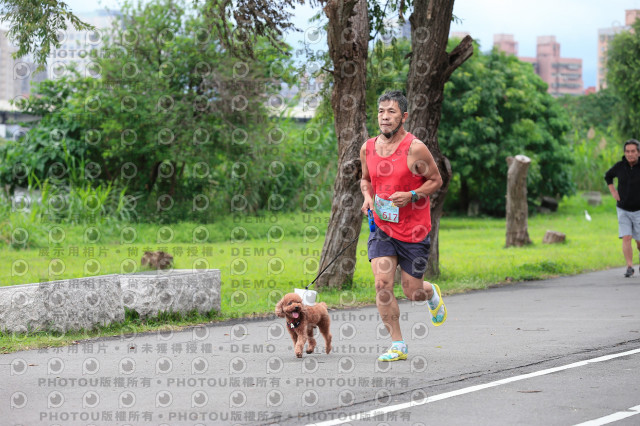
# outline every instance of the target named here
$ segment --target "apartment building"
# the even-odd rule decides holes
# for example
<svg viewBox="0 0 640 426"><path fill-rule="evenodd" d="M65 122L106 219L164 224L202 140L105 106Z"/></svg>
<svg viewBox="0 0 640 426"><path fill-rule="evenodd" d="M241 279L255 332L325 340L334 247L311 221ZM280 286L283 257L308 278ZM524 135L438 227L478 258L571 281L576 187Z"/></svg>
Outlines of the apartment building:
<svg viewBox="0 0 640 426"><path fill-rule="evenodd" d="M538 36L537 40L536 57L517 57L521 60L532 64L536 73L548 84L548 92L554 96L558 96L566 94L575 95L579 95L583 94L582 64L582 59L578 58L561 58L560 45L556 40L555 36ZM494 37L494 46L508 54L518 55L518 44L510 34L496 34Z"/></svg>
<svg viewBox="0 0 640 426"><path fill-rule="evenodd" d="M47 62L49 79L57 79L67 75L72 63L83 76L96 78L99 74L99 67L93 65L97 55L104 43L105 34L109 31L117 17L118 12L103 10L96 10L95 12L77 15L82 21L95 27L96 31L78 31L69 24L66 31L59 34L60 47L52 50Z"/></svg>
<svg viewBox="0 0 640 426"><path fill-rule="evenodd" d="M0 100L2 107L2 111L13 111L14 107L8 102L20 97L27 97L31 92L31 83L46 80L46 72L36 72L37 65L28 57L14 59L12 55L19 49L10 42L7 35L8 29L0 29Z"/></svg>

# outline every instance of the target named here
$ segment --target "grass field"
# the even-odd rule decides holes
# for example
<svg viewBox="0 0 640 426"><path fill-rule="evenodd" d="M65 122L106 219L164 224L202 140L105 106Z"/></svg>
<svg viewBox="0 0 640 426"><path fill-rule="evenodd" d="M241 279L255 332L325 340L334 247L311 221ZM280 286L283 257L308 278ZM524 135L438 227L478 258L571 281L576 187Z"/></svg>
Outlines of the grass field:
<svg viewBox="0 0 640 426"><path fill-rule="evenodd" d="M318 271L318 261L328 220L328 213L299 214L252 217L229 217L206 227L191 223L166 226L156 225L108 225L92 230L82 226L36 227L30 228L27 249L2 248L0 252L3 260L0 264L1 286L85 276L135 271L144 250L166 250L174 255L175 269L208 267L222 270L222 312L184 317L168 314L152 321L141 321L131 313L126 322L102 329L59 336L42 333L26 336L0 335L0 352L40 346L65 344L84 338L154 330L241 317L261 316L271 312L281 295L312 282ZM436 280L446 295L503 283L546 278L614 267L622 267L624 263L618 238L614 199L606 195L603 205L593 208L577 196L563 201L557 213L535 215L529 219L529 234L534 244L520 248L505 248L505 219L446 217L442 219L440 234L441 277ZM334 308L375 303L375 291L366 249L367 227L363 225L353 283L348 288L321 292L318 298ZM566 243L550 245L541 243L546 230L560 231L567 235ZM593 220L585 220L584 210L588 210ZM49 245L49 239L60 242ZM403 297L397 285L396 294Z"/></svg>

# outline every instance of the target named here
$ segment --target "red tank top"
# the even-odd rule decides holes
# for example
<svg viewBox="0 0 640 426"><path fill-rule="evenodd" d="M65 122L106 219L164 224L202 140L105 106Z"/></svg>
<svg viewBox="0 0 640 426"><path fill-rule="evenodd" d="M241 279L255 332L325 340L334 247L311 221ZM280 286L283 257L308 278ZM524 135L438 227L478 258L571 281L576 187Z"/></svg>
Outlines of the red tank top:
<svg viewBox="0 0 640 426"><path fill-rule="evenodd" d="M407 192L417 189L426 181L425 177L412 173L407 164L407 160L410 146L415 137L408 132L393 154L387 157L382 157L376 152L375 143L376 138L367 139L366 148L366 163L375 195L386 200L395 192ZM430 203L429 196L399 209L398 223L382 220L375 211L374 218L376 225L384 232L391 237L401 241L415 243L424 240L431 230Z"/></svg>

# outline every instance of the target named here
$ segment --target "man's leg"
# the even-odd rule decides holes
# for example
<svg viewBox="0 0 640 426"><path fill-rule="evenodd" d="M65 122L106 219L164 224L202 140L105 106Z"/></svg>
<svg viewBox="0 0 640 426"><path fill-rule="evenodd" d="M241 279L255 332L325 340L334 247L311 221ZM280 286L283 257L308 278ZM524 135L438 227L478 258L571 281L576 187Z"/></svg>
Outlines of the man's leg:
<svg viewBox="0 0 640 426"><path fill-rule="evenodd" d="M627 266L624 276L629 277L633 276L634 272L633 267L633 252L631 242L634 235L634 212L630 212L616 207L618 218L619 232L619 236L622 240L622 245L623 253ZM635 235L637 240L639 235Z"/></svg>
<svg viewBox="0 0 640 426"><path fill-rule="evenodd" d="M398 341L402 340L402 335L399 322L399 309L396 297L393 293L394 277L397 264L397 256L387 256L372 259L371 264L375 280L376 298L377 307L382 320L386 327L393 341Z"/></svg>
<svg viewBox="0 0 640 426"><path fill-rule="evenodd" d="M623 252L627 266L628 267L633 267L633 254L632 247L631 243L632 237L631 235L626 235L622 237L622 242Z"/></svg>
<svg viewBox="0 0 640 426"><path fill-rule="evenodd" d="M426 301L429 305L432 317L432 325L439 326L445 322L446 318L446 308L438 293L437 295L433 284L422 280L422 278L417 278L402 270L402 287L405 294L409 300L416 301Z"/></svg>
<svg viewBox="0 0 640 426"><path fill-rule="evenodd" d="M432 298L434 291L433 286L429 283L419 278L414 277L403 270L402 271L402 288L407 298L412 301L424 301Z"/></svg>

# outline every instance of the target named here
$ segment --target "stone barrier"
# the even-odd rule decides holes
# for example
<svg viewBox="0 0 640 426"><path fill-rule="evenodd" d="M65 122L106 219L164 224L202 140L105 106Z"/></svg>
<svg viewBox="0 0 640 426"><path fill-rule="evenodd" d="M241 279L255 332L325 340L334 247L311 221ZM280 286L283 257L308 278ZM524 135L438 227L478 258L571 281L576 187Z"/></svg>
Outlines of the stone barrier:
<svg viewBox="0 0 640 426"><path fill-rule="evenodd" d="M6 332L49 331L63 332L84 329L91 329L99 325L107 325L113 322L124 320L125 314L122 302L122 294L119 275L98 276L30 284L0 287L0 331Z"/></svg>
<svg viewBox="0 0 640 426"><path fill-rule="evenodd" d="M220 270L202 270L198 271L186 270L160 270L126 275L121 276L121 285L123 293L123 303L126 308L137 311L141 318L155 317L159 312L178 312L185 313L196 310L200 313L205 313L214 309L220 311L221 306L220 283L221 278Z"/></svg>
<svg viewBox="0 0 640 426"><path fill-rule="evenodd" d="M129 274L118 274L0 287L0 331L6 333L19 333L41 331L55 331L62 332L93 329L98 326L104 326L125 320L125 308L136 310L144 318L151 317L163 311L185 313L195 310L203 314L214 309L220 311L220 270L208 269L206 270L184 270L154 271Z"/></svg>

